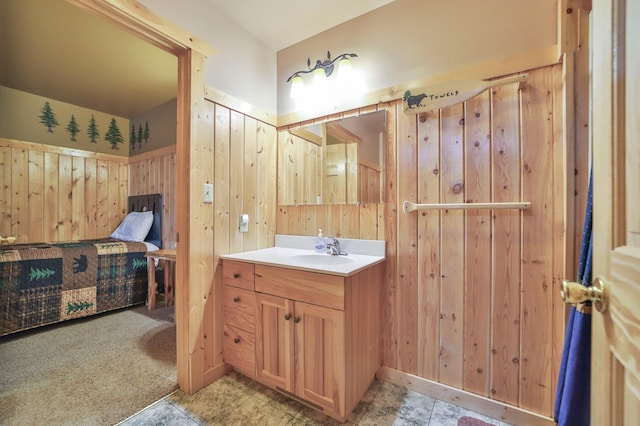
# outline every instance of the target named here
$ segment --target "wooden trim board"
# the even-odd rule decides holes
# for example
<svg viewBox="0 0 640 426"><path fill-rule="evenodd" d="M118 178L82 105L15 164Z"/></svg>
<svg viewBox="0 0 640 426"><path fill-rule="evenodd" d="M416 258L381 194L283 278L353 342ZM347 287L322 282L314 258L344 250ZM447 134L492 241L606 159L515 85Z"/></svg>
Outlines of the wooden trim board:
<svg viewBox="0 0 640 426"><path fill-rule="evenodd" d="M552 418L547 417L507 404L484 397L459 389L390 368L383 366L377 370L376 378L395 384L420 393L479 413L515 425L542 426L551 426L555 424Z"/></svg>

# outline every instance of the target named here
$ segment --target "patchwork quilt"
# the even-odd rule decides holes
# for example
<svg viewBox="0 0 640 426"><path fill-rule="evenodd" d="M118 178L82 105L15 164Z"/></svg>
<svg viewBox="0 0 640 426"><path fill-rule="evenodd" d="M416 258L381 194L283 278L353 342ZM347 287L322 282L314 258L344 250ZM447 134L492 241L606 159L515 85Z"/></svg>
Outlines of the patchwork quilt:
<svg viewBox="0 0 640 426"><path fill-rule="evenodd" d="M109 238L105 239L49 243L41 243L0 246L0 336L44 325L95 314L145 302L147 291L147 262L144 256L147 250L145 243L122 241Z"/></svg>

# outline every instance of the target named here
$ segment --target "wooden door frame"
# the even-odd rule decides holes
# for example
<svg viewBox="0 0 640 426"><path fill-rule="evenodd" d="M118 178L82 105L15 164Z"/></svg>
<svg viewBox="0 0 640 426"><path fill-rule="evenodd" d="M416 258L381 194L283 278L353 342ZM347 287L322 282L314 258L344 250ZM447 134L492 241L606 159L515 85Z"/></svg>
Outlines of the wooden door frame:
<svg viewBox="0 0 640 426"><path fill-rule="evenodd" d="M195 281L210 280L214 277L205 277L185 259L189 259L192 249L199 253L203 243L195 232L191 232L190 219L192 211L192 202L198 202L198 192L193 185L201 185L200 180L191 177L192 150L196 149L204 131L205 102L204 59L216 53L214 48L171 23L155 15L135 0L66 0L67 2L102 18L149 43L178 57L176 174L177 174L176 214L177 245L175 318L177 339L177 376L179 388L188 393L193 393L204 386L204 354L199 343L203 309L190 309L191 304L199 304L197 290L189 286L190 276Z"/></svg>

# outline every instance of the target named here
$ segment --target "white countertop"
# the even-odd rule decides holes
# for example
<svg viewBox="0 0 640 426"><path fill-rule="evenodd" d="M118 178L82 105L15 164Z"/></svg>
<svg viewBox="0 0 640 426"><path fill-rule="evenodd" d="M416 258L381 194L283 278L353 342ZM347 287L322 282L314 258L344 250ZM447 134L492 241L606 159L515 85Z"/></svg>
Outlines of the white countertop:
<svg viewBox="0 0 640 426"><path fill-rule="evenodd" d="M262 249L219 256L223 259L226 259L314 272L343 276L349 276L369 267L384 261L385 241L346 239L339 239L342 248L349 255L333 255L322 253L318 253L306 247L312 247L316 237L308 237L276 235L276 247Z"/></svg>

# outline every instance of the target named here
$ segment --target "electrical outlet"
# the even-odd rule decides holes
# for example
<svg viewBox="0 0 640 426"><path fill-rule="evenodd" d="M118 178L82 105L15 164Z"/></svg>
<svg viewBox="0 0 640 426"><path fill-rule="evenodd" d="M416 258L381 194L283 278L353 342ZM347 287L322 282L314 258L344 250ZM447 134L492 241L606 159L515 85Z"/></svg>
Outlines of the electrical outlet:
<svg viewBox="0 0 640 426"><path fill-rule="evenodd" d="M212 203L213 201L213 184L208 183L204 183L206 184L203 184L203 202L206 203Z"/></svg>

